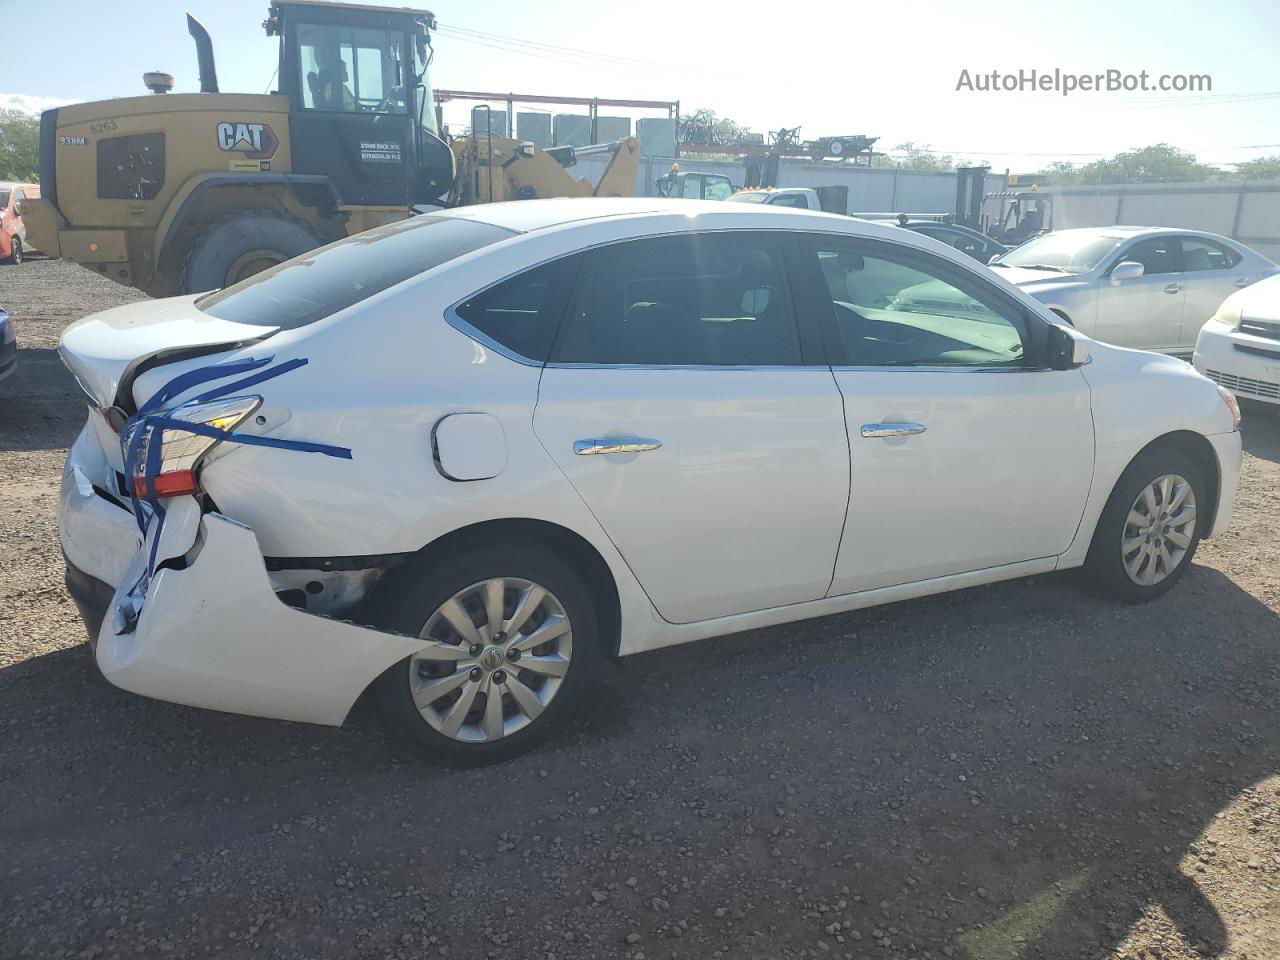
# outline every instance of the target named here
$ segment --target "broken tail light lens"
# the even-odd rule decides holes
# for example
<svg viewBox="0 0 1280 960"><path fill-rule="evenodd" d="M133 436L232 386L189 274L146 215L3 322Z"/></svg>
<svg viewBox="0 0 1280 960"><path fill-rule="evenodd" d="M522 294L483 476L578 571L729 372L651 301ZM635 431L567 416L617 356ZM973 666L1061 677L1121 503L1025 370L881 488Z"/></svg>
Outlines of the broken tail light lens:
<svg viewBox="0 0 1280 960"><path fill-rule="evenodd" d="M160 442L159 467L150 477L156 497L173 497L199 492L197 469L200 461L223 439L182 430L179 426L163 425L144 420L132 429L145 431L140 437L126 436L125 445L137 443L133 474L129 482L134 496L142 498L147 495L148 481L147 464L150 459L150 444ZM222 431L233 431L261 405L262 398L258 396L242 396L206 403L183 406L162 414L165 419L207 426Z"/></svg>

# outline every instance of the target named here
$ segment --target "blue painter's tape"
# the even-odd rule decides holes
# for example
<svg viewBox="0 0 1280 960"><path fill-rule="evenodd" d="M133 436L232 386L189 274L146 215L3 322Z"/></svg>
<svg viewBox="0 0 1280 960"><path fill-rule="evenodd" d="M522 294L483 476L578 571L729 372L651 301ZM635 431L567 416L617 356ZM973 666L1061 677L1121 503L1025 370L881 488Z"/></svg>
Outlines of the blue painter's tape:
<svg viewBox="0 0 1280 960"><path fill-rule="evenodd" d="M145 538L148 526L153 519L156 524L147 564L141 578L129 590L130 595L153 575L165 516L164 506L155 489L155 478L160 470L164 431L181 431L227 442L307 453L315 453L342 459L353 459L349 448L313 442L237 433L202 424L191 423L171 416L173 408L164 409L169 402L196 387L235 377L241 378L205 391L187 403L207 403L236 394L306 365L307 358L295 358L271 367L273 356L218 363L184 372L170 380L138 408L138 412L126 421L121 431L121 444L127 485L136 521ZM147 445L143 475L145 482L142 496L136 495L133 485L144 441Z"/></svg>

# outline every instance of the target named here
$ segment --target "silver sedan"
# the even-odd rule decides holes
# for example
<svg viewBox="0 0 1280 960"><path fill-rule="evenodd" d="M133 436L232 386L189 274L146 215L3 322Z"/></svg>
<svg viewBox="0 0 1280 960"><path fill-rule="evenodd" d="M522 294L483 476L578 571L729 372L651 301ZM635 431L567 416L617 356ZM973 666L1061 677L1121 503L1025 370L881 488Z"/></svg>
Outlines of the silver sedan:
<svg viewBox="0 0 1280 960"><path fill-rule="evenodd" d="M1200 329L1227 296L1269 275L1280 273L1280 266L1240 243L1217 234L1170 228L1117 226L1063 230L1037 237L1005 254L990 266L1092 338L1122 346L1190 356Z"/></svg>

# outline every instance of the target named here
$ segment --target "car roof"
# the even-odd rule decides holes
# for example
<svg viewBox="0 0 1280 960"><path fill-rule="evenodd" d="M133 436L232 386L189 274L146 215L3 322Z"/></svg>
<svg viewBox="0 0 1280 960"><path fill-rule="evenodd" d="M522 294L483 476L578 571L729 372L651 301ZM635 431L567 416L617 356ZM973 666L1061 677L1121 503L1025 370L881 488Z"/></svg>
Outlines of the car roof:
<svg viewBox="0 0 1280 960"><path fill-rule="evenodd" d="M1218 239L1229 239L1209 231L1175 227L1130 225L1108 225L1108 226L1080 227L1052 231L1056 234L1092 233L1101 236L1123 239L1145 235L1166 235L1170 234L1202 236Z"/></svg>
<svg viewBox="0 0 1280 960"><path fill-rule="evenodd" d="M646 220L669 220L673 214L678 214L706 229L749 229L754 228L828 230L896 240L905 232L895 224L889 225L842 215L789 207L683 199L649 198L550 198L474 205L439 211L435 214L486 223L520 233L608 218L627 218L642 223ZM928 243L928 238L912 236L911 242Z"/></svg>

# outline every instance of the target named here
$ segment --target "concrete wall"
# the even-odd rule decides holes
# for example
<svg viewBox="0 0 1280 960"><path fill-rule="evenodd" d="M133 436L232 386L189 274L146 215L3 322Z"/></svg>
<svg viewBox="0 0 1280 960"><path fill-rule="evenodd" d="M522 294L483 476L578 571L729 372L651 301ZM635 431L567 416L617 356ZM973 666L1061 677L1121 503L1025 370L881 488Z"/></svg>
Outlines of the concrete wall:
<svg viewBox="0 0 1280 960"><path fill-rule="evenodd" d="M1166 226L1205 230L1231 237L1280 263L1280 181L1250 181L1239 183L1137 184L1050 188L1042 191L1054 197L1054 228L1123 225Z"/></svg>
<svg viewBox="0 0 1280 960"><path fill-rule="evenodd" d="M809 186L846 185L849 189L849 213L952 213L955 204L956 176L950 173L921 173L875 169L830 163L783 160L779 172L779 186ZM669 171L674 161L669 157L641 157L636 186L636 196L656 196L655 180ZM682 170L724 174L736 185L742 185L746 176L742 162L688 159L683 157L678 161ZM575 176L597 182L608 161L606 157L582 158L574 169ZM1003 188L1003 176L987 176L987 191L997 191Z"/></svg>
<svg viewBox="0 0 1280 960"><path fill-rule="evenodd" d="M1145 184L1042 188L1040 192L1055 197L1054 228L1119 225L1169 226L1203 230L1231 237L1280 263L1280 181L1255 181L1240 183ZM954 209L957 177L952 173L920 173L797 160L783 160L779 172L779 186L846 185L849 189L849 213L951 213ZM745 168L741 162L679 158L680 169L724 174L737 186L745 182ZM654 156L640 159L635 195L655 196L654 181L670 170L673 159ZM604 157L583 158L574 169L574 175L597 183L608 160ZM984 192L991 193L1005 189L1002 175L988 175Z"/></svg>

